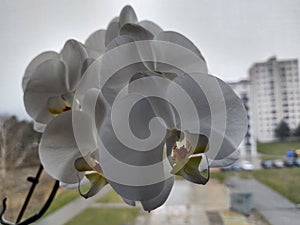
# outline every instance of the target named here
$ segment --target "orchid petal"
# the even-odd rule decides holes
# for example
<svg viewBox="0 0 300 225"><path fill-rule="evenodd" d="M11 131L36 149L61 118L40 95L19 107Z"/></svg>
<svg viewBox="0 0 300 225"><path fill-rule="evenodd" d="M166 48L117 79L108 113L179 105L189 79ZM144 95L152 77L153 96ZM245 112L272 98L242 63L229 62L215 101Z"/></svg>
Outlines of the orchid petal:
<svg viewBox="0 0 300 225"><path fill-rule="evenodd" d="M218 165L222 164L229 165L235 162L238 158L239 154L238 150L233 151L233 149L238 149L238 147L245 136L248 128L248 121L246 111L243 104L241 99L235 93L230 86L223 81L218 79L219 84L223 93L226 107L226 128L223 141L221 148L219 152L214 159L216 162L211 164L211 166L218 166L217 160L220 160ZM208 157L211 158L212 154L207 152ZM230 149L231 151L226 152L226 149Z"/></svg>
<svg viewBox="0 0 300 225"><path fill-rule="evenodd" d="M63 182L71 184L77 183L83 177L83 173L79 173L76 169L74 164L77 159L82 157L82 153L79 151L76 139L73 132L73 128L72 119L82 122L81 123L82 132L85 133L84 137L89 137L88 133L90 132L91 121L88 115L82 112L78 111L69 111L61 114L54 118L47 126L45 130L41 139L39 150L39 154L41 162L48 173L53 177ZM97 144L91 138L87 138L85 145L87 152L93 152L97 148ZM84 141L82 137L81 142Z"/></svg>
<svg viewBox="0 0 300 225"><path fill-rule="evenodd" d="M150 31L153 35L157 35L159 33L163 31L163 29L153 22L152 21L144 20L142 22L141 20L138 24L144 28Z"/></svg>
<svg viewBox="0 0 300 225"><path fill-rule="evenodd" d="M121 35L123 36L119 36L115 38L107 45L106 52L107 52L112 49L120 46L124 44L128 44L129 43L134 42L134 41L133 37L126 35Z"/></svg>
<svg viewBox="0 0 300 225"><path fill-rule="evenodd" d="M112 118L108 116L104 122L104 127L100 132L100 138L103 144L99 149L100 163L107 178L110 184L118 194L120 194L123 198L138 201L150 200L156 196L162 191L166 177L161 177L162 181L158 181L155 176L168 176L164 174L165 165L162 163L163 155L164 140L152 141L156 138L160 139L165 136L161 133L164 128L158 123L153 123L149 131L149 122L155 115L148 100L144 98L137 102L130 111L129 122L131 131L122 130L127 127L124 124L124 117L128 117L124 113L128 104L127 99L121 98L117 106L122 108L116 108ZM139 141L133 143L126 135L130 133L136 137ZM119 180L109 179L117 176L122 179L127 179L126 184ZM151 133L150 142L142 142L145 138L149 137ZM147 171L137 169L136 167L143 168ZM126 140L121 141L124 136ZM155 168L150 166L156 164ZM121 131L121 136L117 134ZM155 142L154 148L151 146ZM137 147L141 151L135 150ZM110 124L113 120L114 125ZM129 99L134 101L134 99ZM156 130L158 128L161 130Z"/></svg>
<svg viewBox="0 0 300 225"><path fill-rule="evenodd" d="M141 166L152 165L161 161L163 154L164 137L167 129L157 120L152 120L156 116L148 99L137 95L133 95L129 97L120 99L116 104L113 115L109 112L103 124L103 129L100 129L100 136L105 148L115 158L129 165ZM141 98L131 109L129 103L135 101L135 98ZM123 120L128 116L126 114L129 109L129 113L127 120ZM151 127L149 125L151 120ZM134 137L134 140L130 139Z"/></svg>
<svg viewBox="0 0 300 225"><path fill-rule="evenodd" d="M86 49L93 50L98 53L98 57L99 56L104 53L105 49L105 39L106 31L104 30L97 30L89 36L85 42Z"/></svg>
<svg viewBox="0 0 300 225"><path fill-rule="evenodd" d="M98 58L103 54L98 51L90 48L86 48L86 51L89 58L96 59Z"/></svg>
<svg viewBox="0 0 300 225"><path fill-rule="evenodd" d="M44 62L38 66L32 75L31 80L27 84L26 88L24 92L24 102L27 113L37 122L44 124L47 124L54 116L49 112L48 105L48 100L52 97L60 97L64 93L68 92L66 85L65 76L66 70L63 62L55 59L51 59Z"/></svg>
<svg viewBox="0 0 300 225"><path fill-rule="evenodd" d="M122 198L125 203L131 206L136 206L136 202L134 200L130 200L125 198Z"/></svg>
<svg viewBox="0 0 300 225"><path fill-rule="evenodd" d="M203 73L207 73L207 65L205 61L200 58L188 49L174 43L157 40L149 41L136 42L136 47L141 59L148 69L148 70L153 71L159 73L169 80L173 80L176 76L181 76L187 73L192 73L196 72Z"/></svg>
<svg viewBox="0 0 300 225"><path fill-rule="evenodd" d="M142 205L144 210L146 211L150 211L155 209L159 207L164 204L167 199L168 198L173 186L174 182L174 177L171 177L165 181L164 186L162 190L158 195L151 199L150 200L142 201L141 202Z"/></svg>
<svg viewBox="0 0 300 225"><path fill-rule="evenodd" d="M71 184L65 183L60 181L60 187L64 188L65 189L78 189L79 184L81 187L84 186L88 185L90 183L88 179L87 179L85 175L80 182L81 183L77 183Z"/></svg>
<svg viewBox="0 0 300 225"><path fill-rule="evenodd" d="M238 149L234 151L231 154L226 157L222 159L215 159L213 160L209 159L210 163L210 166L213 167L225 167L232 164L237 161L240 157L240 150Z"/></svg>
<svg viewBox="0 0 300 225"><path fill-rule="evenodd" d="M117 43L115 43L111 46L109 46L109 50L116 47L120 46L124 44L128 44L135 41L144 40L146 37L146 40L151 39L153 38L151 33L142 27L138 25L132 24L125 24L120 31L120 37L116 38L111 42L115 41ZM138 52L140 61L142 61L145 67L149 70L155 70L153 61L154 57L152 50L151 44L146 42L143 42L143 44L138 46L139 47L134 48L133 45L127 45L127 48L131 50L131 53L133 49L137 51ZM143 60L145 59L149 59L149 58L153 60ZM127 54L126 57L128 57Z"/></svg>
<svg viewBox="0 0 300 225"><path fill-rule="evenodd" d="M185 135L187 145L186 147L188 152L184 158L180 158L180 155L175 155L176 158L175 161L178 164L174 166L172 173L179 175L188 180L191 182L199 184L205 184L208 180L208 179L202 176L200 170L199 172L200 163L203 161L202 156L198 156L198 154L203 153L207 150L208 146L208 138L202 135L199 135L187 133ZM192 156L197 156L196 158ZM182 164L179 163L181 162ZM208 168L203 168L206 169Z"/></svg>
<svg viewBox="0 0 300 225"><path fill-rule="evenodd" d="M82 75L81 73L82 65L85 60L88 56L86 51L82 44L74 40L68 40L64 46L61 52L61 57L62 61L66 64L67 70L67 86L69 91L73 91L76 87Z"/></svg>
<svg viewBox="0 0 300 225"><path fill-rule="evenodd" d="M107 111L109 107L104 98L100 90L95 88L92 88L87 91L85 95L83 100L82 107L83 111L88 113L93 121L94 119L93 126L95 130L95 131L100 130L102 124L107 113Z"/></svg>
<svg viewBox="0 0 300 225"><path fill-rule="evenodd" d="M132 203L134 201L146 201L144 202L150 201L155 198L160 194L161 194L165 187L165 181L145 186L133 186L125 185L108 180L109 183L116 192L124 199L133 199L128 203Z"/></svg>
<svg viewBox="0 0 300 225"><path fill-rule="evenodd" d="M84 157L79 157L81 158L77 158L74 163L74 165L77 171L80 172L93 171L94 169L85 159Z"/></svg>
<svg viewBox="0 0 300 225"><path fill-rule="evenodd" d="M121 27L126 24L129 23L137 23L137 17L134 10L130 5L126 5L121 11L120 13L119 20L120 27Z"/></svg>
<svg viewBox="0 0 300 225"><path fill-rule="evenodd" d="M86 72L88 68L95 60L91 58L86 58L88 59L84 59L86 60L84 61L81 69L81 73L82 75Z"/></svg>
<svg viewBox="0 0 300 225"><path fill-rule="evenodd" d="M199 132L209 138L209 149L206 154L210 162L216 160L216 162L211 164L213 166L231 164L234 158L227 158L230 154L234 153L245 136L247 129L247 118L245 109L241 100L227 84L217 78L207 74L192 74L178 77L173 80L178 86L169 86L169 95L176 99L182 110L179 114L185 125L178 129L190 131L192 133L197 133ZM184 93L187 94L192 101L192 106L183 97ZM177 90L179 85L184 92L182 94ZM193 108L196 110L196 117L191 113ZM222 160L218 165L217 160Z"/></svg>
<svg viewBox="0 0 300 225"><path fill-rule="evenodd" d="M86 198L86 199L91 197L95 195L108 183L105 177L100 174L96 173L92 173L84 175L89 179L90 183L90 189L84 194L80 193L82 197Z"/></svg>
<svg viewBox="0 0 300 225"><path fill-rule="evenodd" d="M44 52L35 57L29 64L26 69L25 72L22 82L22 86L23 90L24 91L29 80L30 80L33 73L36 68L42 63L50 59L59 59L59 55L57 52L51 51L48 51Z"/></svg>
<svg viewBox="0 0 300 225"><path fill-rule="evenodd" d="M207 183L209 178L207 177L202 176L200 170L199 171L200 162L204 159L201 157L192 157L194 158L190 158L188 162L184 165L182 169L181 169L175 174L181 176L187 180L194 183L199 184L205 184Z"/></svg>
<svg viewBox="0 0 300 225"><path fill-rule="evenodd" d="M187 132L186 131L185 135L187 147L189 147L192 149L192 153L190 154L196 154L203 153L207 150L208 150L209 145L208 140L209 139L205 136L200 134L195 134Z"/></svg>
<svg viewBox="0 0 300 225"><path fill-rule="evenodd" d="M93 171L97 172L101 174L103 173L103 171L98 161L99 159L98 152L96 151L94 152L89 154L83 157L78 158L75 160L74 165L77 171L80 172Z"/></svg>
<svg viewBox="0 0 300 225"><path fill-rule="evenodd" d="M78 173L74 165L75 159L82 157L81 153L77 147L76 141L73 134L72 121L72 112L65 112L58 116L49 123L45 130L41 140L39 151L40 158L43 165L46 171L54 178L66 183L72 184L77 183L83 177L83 173ZM58 129L61 132L57 132Z"/></svg>
<svg viewBox="0 0 300 225"><path fill-rule="evenodd" d="M158 117L162 118L168 129L173 129L175 122L175 114L174 110L172 106L168 101L166 96L166 92L171 81L167 79L161 75L154 72L146 71L135 74L131 79L128 89L128 93L137 93L141 94L145 96L149 96L148 99L155 113Z"/></svg>
<svg viewBox="0 0 300 225"><path fill-rule="evenodd" d="M35 121L33 121L33 129L38 132L43 133L46 127L46 124L39 123Z"/></svg>
<svg viewBox="0 0 300 225"><path fill-rule="evenodd" d="M119 25L118 18L114 18L109 24L106 31L105 36L105 46L107 46L112 40L118 36L120 27Z"/></svg>
<svg viewBox="0 0 300 225"><path fill-rule="evenodd" d="M119 34L122 35L127 35L131 36L137 41L148 40L152 40L154 36L151 32L139 25L135 24L126 24L122 27L121 28Z"/></svg>
<svg viewBox="0 0 300 225"><path fill-rule="evenodd" d="M111 50L106 53L103 57L101 61L100 73L104 76L101 77L109 77L109 79L102 83L102 90L103 95L108 103L109 103L111 106L115 98L122 89L127 86L132 76L137 73L141 71L146 71L147 69L143 63L141 62L139 53L137 49L134 44L132 46L123 48L125 43L132 43L132 38L125 36L119 36L114 40L110 46ZM125 59L131 61L130 57L138 60L138 63L131 63L126 66L122 66L119 70L112 72L111 69L114 68L118 68L118 63L123 64ZM122 48L122 54L119 54L118 47Z"/></svg>
<svg viewBox="0 0 300 225"><path fill-rule="evenodd" d="M161 32L154 37L154 40L157 40L169 42L177 44L190 50L200 57L201 59L205 61L205 59L202 55L198 48L187 38L181 34L173 31L164 31L162 32Z"/></svg>

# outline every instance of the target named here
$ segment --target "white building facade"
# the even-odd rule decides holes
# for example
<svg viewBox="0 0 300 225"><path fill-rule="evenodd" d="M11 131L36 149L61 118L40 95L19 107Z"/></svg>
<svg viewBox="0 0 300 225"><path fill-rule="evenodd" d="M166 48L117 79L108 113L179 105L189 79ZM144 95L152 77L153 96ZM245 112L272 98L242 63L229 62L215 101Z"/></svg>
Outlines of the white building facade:
<svg viewBox="0 0 300 225"><path fill-rule="evenodd" d="M298 61L297 59L283 60L278 61L275 56L266 61L267 62L256 63L249 69L250 87L251 110L253 115L254 138L260 142L268 142L276 140L274 131L279 123L283 120L287 123L292 130L296 128L300 123L300 99Z"/></svg>
<svg viewBox="0 0 300 225"><path fill-rule="evenodd" d="M242 100L244 104L245 108L247 112L248 122L248 129L245 137L242 143L240 144L239 149L241 153L241 158L243 159L247 159L258 156L257 155L257 149L256 142L254 134L252 106L250 96L250 82L246 80L244 80L237 82L233 83L229 83L229 84L235 92Z"/></svg>

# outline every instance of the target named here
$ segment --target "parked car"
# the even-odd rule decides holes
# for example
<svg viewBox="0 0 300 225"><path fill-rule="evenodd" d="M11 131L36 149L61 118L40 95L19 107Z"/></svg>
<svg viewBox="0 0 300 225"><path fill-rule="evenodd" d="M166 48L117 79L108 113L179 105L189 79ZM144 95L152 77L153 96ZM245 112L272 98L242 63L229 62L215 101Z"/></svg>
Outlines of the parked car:
<svg viewBox="0 0 300 225"><path fill-rule="evenodd" d="M278 168L283 168L284 166L284 161L280 159L276 159L278 160L274 160L273 163L273 167Z"/></svg>
<svg viewBox="0 0 300 225"><path fill-rule="evenodd" d="M294 165L300 167L300 158L296 158L294 162Z"/></svg>
<svg viewBox="0 0 300 225"><path fill-rule="evenodd" d="M230 166L223 167L222 166L221 171L227 172L225 171L231 171L232 170L232 166L230 165Z"/></svg>
<svg viewBox="0 0 300 225"><path fill-rule="evenodd" d="M248 171L252 171L254 168L253 164L252 164L248 161L245 160L241 162L241 168L244 170Z"/></svg>
<svg viewBox="0 0 300 225"><path fill-rule="evenodd" d="M288 159L284 161L284 166L287 167L293 167L294 165L294 160L292 159Z"/></svg>
<svg viewBox="0 0 300 225"><path fill-rule="evenodd" d="M273 167L272 165L272 161L270 160L265 160L261 162L261 166L266 169L269 169Z"/></svg>
<svg viewBox="0 0 300 225"><path fill-rule="evenodd" d="M240 163L235 163L233 164L231 169L234 171L241 171L242 169L240 165L238 164Z"/></svg>

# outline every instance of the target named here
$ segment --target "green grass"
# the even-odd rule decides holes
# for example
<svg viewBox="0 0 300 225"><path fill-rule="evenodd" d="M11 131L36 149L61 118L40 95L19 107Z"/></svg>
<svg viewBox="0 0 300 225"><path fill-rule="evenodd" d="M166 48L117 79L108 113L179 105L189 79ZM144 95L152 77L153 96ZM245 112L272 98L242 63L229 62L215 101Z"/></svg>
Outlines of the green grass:
<svg viewBox="0 0 300 225"><path fill-rule="evenodd" d="M233 173L228 171L229 172L216 171L218 172L211 172L210 175L210 179L215 179L223 183L223 182L231 176L233 176Z"/></svg>
<svg viewBox="0 0 300 225"><path fill-rule="evenodd" d="M276 191L288 199L296 204L300 204L300 167L296 167L292 168L272 169L266 169L250 171L240 171L236 172L232 171L224 172L211 172L211 178L219 180L221 182L223 182L230 177L234 176L238 176L238 177L243 179L254 178Z"/></svg>
<svg viewBox="0 0 300 225"><path fill-rule="evenodd" d="M261 170L253 171L253 174L256 179L261 182L265 184L281 194L291 201L297 204L300 204L300 168L284 168L282 169L277 169Z"/></svg>
<svg viewBox="0 0 300 225"><path fill-rule="evenodd" d="M109 225L134 224L134 222L139 213L139 208L98 208L100 209L94 208L89 208L84 211L66 224L67 225L82 225L86 224L101 225Z"/></svg>
<svg viewBox="0 0 300 225"><path fill-rule="evenodd" d="M248 179L253 177L252 172L253 171L228 171L224 172L220 171L215 171L217 172L211 172L210 176L212 180L213 179L216 179L220 181L220 182L224 182L227 179L233 176L236 176L242 179Z"/></svg>
<svg viewBox="0 0 300 225"><path fill-rule="evenodd" d="M71 202L77 198L80 197L79 193L77 189L64 189L59 193L57 194L54 200L47 211L44 215L43 217L45 217L56 211L65 205ZM89 188L89 186L84 186L86 187L82 187L81 189L83 193L87 191Z"/></svg>
<svg viewBox="0 0 300 225"><path fill-rule="evenodd" d="M80 197L79 193L77 189L73 189L75 190L64 190L56 196L54 200L47 211L44 216L45 217L59 209L65 205L71 202L77 198Z"/></svg>
<svg viewBox="0 0 300 225"><path fill-rule="evenodd" d="M123 201L121 197L113 190L110 191L100 198L97 202L100 203L123 203Z"/></svg>
<svg viewBox="0 0 300 225"><path fill-rule="evenodd" d="M300 168L285 168L283 169L274 169L268 170L254 171L253 174L256 179L270 187L278 192L287 198L291 201L297 204L300 204ZM300 141L292 141L288 142L283 142L261 143L257 143L257 148L258 152L262 154L262 159L268 159L285 158L286 152L292 150L300 149Z"/></svg>
<svg viewBox="0 0 300 225"><path fill-rule="evenodd" d="M66 190L63 190L56 194L56 196L50 206L46 212L46 213L41 217L44 218L56 211L65 205L71 202L80 196L77 189L71 190ZM30 210L27 210L24 217L27 218L31 216L39 211L41 207L39 206L37 207L35 207ZM44 204L44 202L40 203L43 204Z"/></svg>
<svg viewBox="0 0 300 225"><path fill-rule="evenodd" d="M258 143L257 146L257 151L262 154L263 154L263 159L274 159L280 157L285 157L286 152L290 150L300 149L300 141L294 141L290 142L281 142L263 143Z"/></svg>

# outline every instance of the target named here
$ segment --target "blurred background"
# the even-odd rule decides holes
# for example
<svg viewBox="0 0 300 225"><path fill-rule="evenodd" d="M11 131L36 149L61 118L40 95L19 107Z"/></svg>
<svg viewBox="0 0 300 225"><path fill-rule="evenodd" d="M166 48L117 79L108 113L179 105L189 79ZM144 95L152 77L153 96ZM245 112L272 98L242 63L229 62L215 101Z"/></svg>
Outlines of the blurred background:
<svg viewBox="0 0 300 225"><path fill-rule="evenodd" d="M190 0L186 1L178 0L127 0L90 0L86 1L78 0L29 0L25 1L9 0L1 0L0 15L0 63L2 71L0 75L0 183L1 199L8 195L10 207L7 218L15 219L29 186L26 182L26 176L36 174L39 162L37 151L40 134L33 131L31 121L24 108L21 84L25 69L30 61L41 52L49 50L60 51L66 40L71 38L84 42L91 33L99 29L105 29L112 18L118 15L123 6L130 4L135 10L139 20L147 19L156 22L165 30L173 30L183 34L195 43L206 59L210 73L229 83L243 101L248 114L249 124L247 135L240 146L241 160L228 168L212 171L212 180L208 185L201 187L183 183L178 181L166 206L148 215L143 213L138 209L126 208L116 196L110 191L96 201L95 206L70 217L70 224L80 224L87 223L86 218L94 218L93 224L116 224L174 224L183 218L182 224L193 224L194 220L206 224L233 224L237 220L241 224L282 224L286 222L297 224L294 220L299 219L300 189L300 87L299 79L300 33L300 2L296 0ZM52 179L45 174L27 216L39 207L40 199L44 200L50 190L49 183ZM50 212L59 211L63 205L70 203L78 197L78 192L61 191ZM277 208L273 204L281 204L282 211ZM249 196L233 195L246 192ZM115 222L115 217L124 218ZM235 205L236 201L245 204Z"/></svg>

